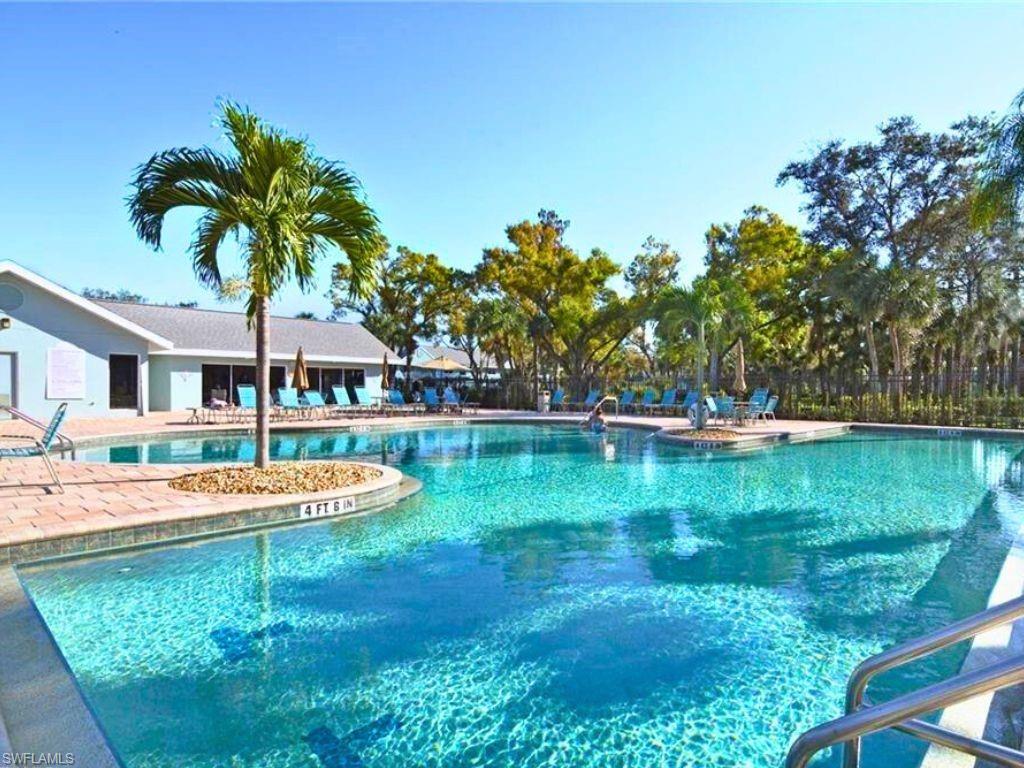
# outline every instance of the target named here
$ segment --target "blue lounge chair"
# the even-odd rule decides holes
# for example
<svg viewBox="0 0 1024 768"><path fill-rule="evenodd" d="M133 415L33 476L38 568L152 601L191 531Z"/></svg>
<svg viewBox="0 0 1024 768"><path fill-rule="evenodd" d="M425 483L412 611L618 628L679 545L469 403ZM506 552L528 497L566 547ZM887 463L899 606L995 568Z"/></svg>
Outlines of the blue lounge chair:
<svg viewBox="0 0 1024 768"><path fill-rule="evenodd" d="M635 408L640 411L648 410L654 403L656 396L656 392L652 389L648 388L644 393L640 402Z"/></svg>
<svg viewBox="0 0 1024 768"><path fill-rule="evenodd" d="M699 394L694 390L690 390L685 395L679 406L681 413L688 414L690 409L699 401Z"/></svg>
<svg viewBox="0 0 1024 768"><path fill-rule="evenodd" d="M461 399L458 395L451 387L446 387L443 395L445 403L457 411L469 410L478 411L480 404L475 402L469 402L468 397L468 391Z"/></svg>
<svg viewBox="0 0 1024 768"><path fill-rule="evenodd" d="M619 407L624 411L632 409L634 404L636 393L634 390L626 390L619 396Z"/></svg>
<svg viewBox="0 0 1024 768"><path fill-rule="evenodd" d="M649 405L647 410L651 412L662 412L666 410L674 410L676 407L676 399L677 391L674 387L664 391L661 402Z"/></svg>
<svg viewBox="0 0 1024 768"><path fill-rule="evenodd" d="M59 431L65 419L68 404L64 401L57 408L50 422L44 429L41 437L37 439L28 437L14 436L8 436L8 439L16 439L31 440L32 444L28 446L0 447L0 459L10 459L38 457L43 460L53 481L60 493L64 493L64 488L49 455L49 451L54 441L59 435ZM9 409L12 414L29 422L36 426L41 426L41 423L26 417L13 409Z"/></svg>
<svg viewBox="0 0 1024 768"><path fill-rule="evenodd" d="M308 390L303 393L303 398L309 410L311 417L325 418L327 411L327 405L321 393L315 390Z"/></svg>
<svg viewBox="0 0 1024 768"><path fill-rule="evenodd" d="M420 403L412 402L407 401L401 391L396 389L392 389L388 391L388 410L392 412L415 413L425 409L424 405Z"/></svg>
<svg viewBox="0 0 1024 768"><path fill-rule="evenodd" d="M563 389L559 388L553 394L550 401L550 410L553 411L565 408L564 407L564 400L565 394Z"/></svg>
<svg viewBox="0 0 1024 768"><path fill-rule="evenodd" d="M332 385L332 393L335 401L334 414L337 415L346 413L350 414L360 409L358 405L353 405L349 396L347 388L342 385Z"/></svg>
<svg viewBox="0 0 1024 768"><path fill-rule="evenodd" d="M439 399L436 390L430 387L429 387L423 391L424 402L427 412L441 412L445 406Z"/></svg>
<svg viewBox="0 0 1024 768"><path fill-rule="evenodd" d="M580 410L587 411L591 410L597 403L600 396L600 391L596 389L591 389L585 399L582 403L565 403L566 407L580 405Z"/></svg>
<svg viewBox="0 0 1024 768"><path fill-rule="evenodd" d="M704 398L704 405L707 416L707 422L716 419L718 415L717 406L714 398L709 395Z"/></svg>
<svg viewBox="0 0 1024 768"><path fill-rule="evenodd" d="M298 399L298 391L294 388L283 387L278 389L278 402L280 413L289 417L294 416L300 417L304 415L304 409Z"/></svg>
<svg viewBox="0 0 1024 768"><path fill-rule="evenodd" d="M240 420L250 416L255 417L257 406L257 393L255 385L245 385L241 384L236 386L239 404L235 411L236 420Z"/></svg>
<svg viewBox="0 0 1024 768"><path fill-rule="evenodd" d="M763 409L751 414L755 418L761 418L765 420L775 420L775 411L779 400L779 396L771 396L768 400Z"/></svg>
<svg viewBox="0 0 1024 768"><path fill-rule="evenodd" d="M369 394L365 387L354 387L354 391L357 399L357 406L371 413L374 409L373 403ZM384 401L382 399L381 404L380 411L383 412L383 405Z"/></svg>

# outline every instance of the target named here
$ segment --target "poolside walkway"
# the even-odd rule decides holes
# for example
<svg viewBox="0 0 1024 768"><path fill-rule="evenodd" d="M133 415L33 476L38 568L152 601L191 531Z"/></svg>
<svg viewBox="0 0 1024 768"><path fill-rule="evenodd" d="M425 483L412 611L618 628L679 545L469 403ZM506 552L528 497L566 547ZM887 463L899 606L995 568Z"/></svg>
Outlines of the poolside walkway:
<svg viewBox="0 0 1024 768"><path fill-rule="evenodd" d="M0 562L16 558L30 559L150 541L172 534L183 536L204 533L207 520L217 517L239 517L256 509L298 504L313 497L293 496L230 496L189 493L172 490L167 481L198 467L185 465L137 465L63 461L56 464L67 492L53 494L43 463L36 458L0 462ZM86 443L131 436L150 439L164 435L200 435L205 432L251 431L251 424L187 424L188 413L160 412L141 417L110 419L70 419L64 431L74 439ZM560 423L579 421L579 414L538 414L525 412L483 411L476 415L380 417L273 423L272 430L406 428L420 425L494 419ZM736 428L747 440L782 435L804 435L845 425L835 423L781 421ZM614 424L652 429L689 427L687 419L621 415L610 420ZM0 425L2 435L33 434L24 422L14 421Z"/></svg>

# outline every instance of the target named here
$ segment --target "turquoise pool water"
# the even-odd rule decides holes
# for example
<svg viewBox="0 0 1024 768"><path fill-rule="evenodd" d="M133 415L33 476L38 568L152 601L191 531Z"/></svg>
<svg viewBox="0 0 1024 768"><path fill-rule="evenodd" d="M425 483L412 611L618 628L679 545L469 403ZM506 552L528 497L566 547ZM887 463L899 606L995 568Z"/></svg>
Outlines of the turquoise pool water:
<svg viewBox="0 0 1024 768"><path fill-rule="evenodd" d="M666 766L776 768L794 734L840 712L845 678L857 660L902 639L982 608L1022 515L1021 443L858 434L742 455L701 456L620 430L601 438L565 428L481 425L384 434L283 436L272 447L282 459L345 455L385 461L424 481L422 494L375 515L21 571L22 577L118 753L131 768L401 768L417 766ZM245 438L211 438L90 451L87 458L129 461L223 461L252 455ZM961 651L885 676L873 690L877 700L959 668ZM923 751L903 736L869 739L865 765L910 768Z"/></svg>

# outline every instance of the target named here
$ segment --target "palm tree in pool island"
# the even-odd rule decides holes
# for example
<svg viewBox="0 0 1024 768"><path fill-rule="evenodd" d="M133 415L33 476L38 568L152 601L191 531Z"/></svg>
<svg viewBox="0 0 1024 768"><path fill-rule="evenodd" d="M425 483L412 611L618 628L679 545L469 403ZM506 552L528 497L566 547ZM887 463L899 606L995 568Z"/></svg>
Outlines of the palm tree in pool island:
<svg viewBox="0 0 1024 768"><path fill-rule="evenodd" d="M131 221L142 240L159 251L165 215L177 208L198 208L199 218L189 249L197 279L218 291L226 286L218 261L222 245L230 235L236 241L243 264L242 293L247 299L247 322L256 329L257 393L257 468L269 465L270 366L269 361L269 309L274 295L293 278L304 291L312 285L315 261L334 248L344 253L352 267L351 290L368 295L376 283L376 259L380 238L378 218L362 197L359 180L340 164L316 156L307 140L286 135L235 104L224 104L220 121L233 151L224 154L209 148L176 148L157 153L138 168L128 201Z"/></svg>
<svg viewBox="0 0 1024 768"><path fill-rule="evenodd" d="M707 277L695 279L689 288L674 286L665 289L660 296L655 310L658 316L658 332L664 339L681 335L684 331L691 331L696 345L696 386L699 397L694 409L696 429L702 429L706 424L706 416L704 408L705 384L705 363L708 355L707 340L710 331L720 323L724 307L721 292L717 282Z"/></svg>

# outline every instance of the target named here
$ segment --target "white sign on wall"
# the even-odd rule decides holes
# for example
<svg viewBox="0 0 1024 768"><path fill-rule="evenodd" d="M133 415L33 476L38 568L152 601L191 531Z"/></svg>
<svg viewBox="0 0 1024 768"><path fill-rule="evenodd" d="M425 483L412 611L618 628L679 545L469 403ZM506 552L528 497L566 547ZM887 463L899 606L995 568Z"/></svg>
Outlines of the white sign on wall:
<svg viewBox="0 0 1024 768"><path fill-rule="evenodd" d="M84 350L67 344L61 344L47 350L46 371L46 398L51 399L73 400L86 398L86 356Z"/></svg>

